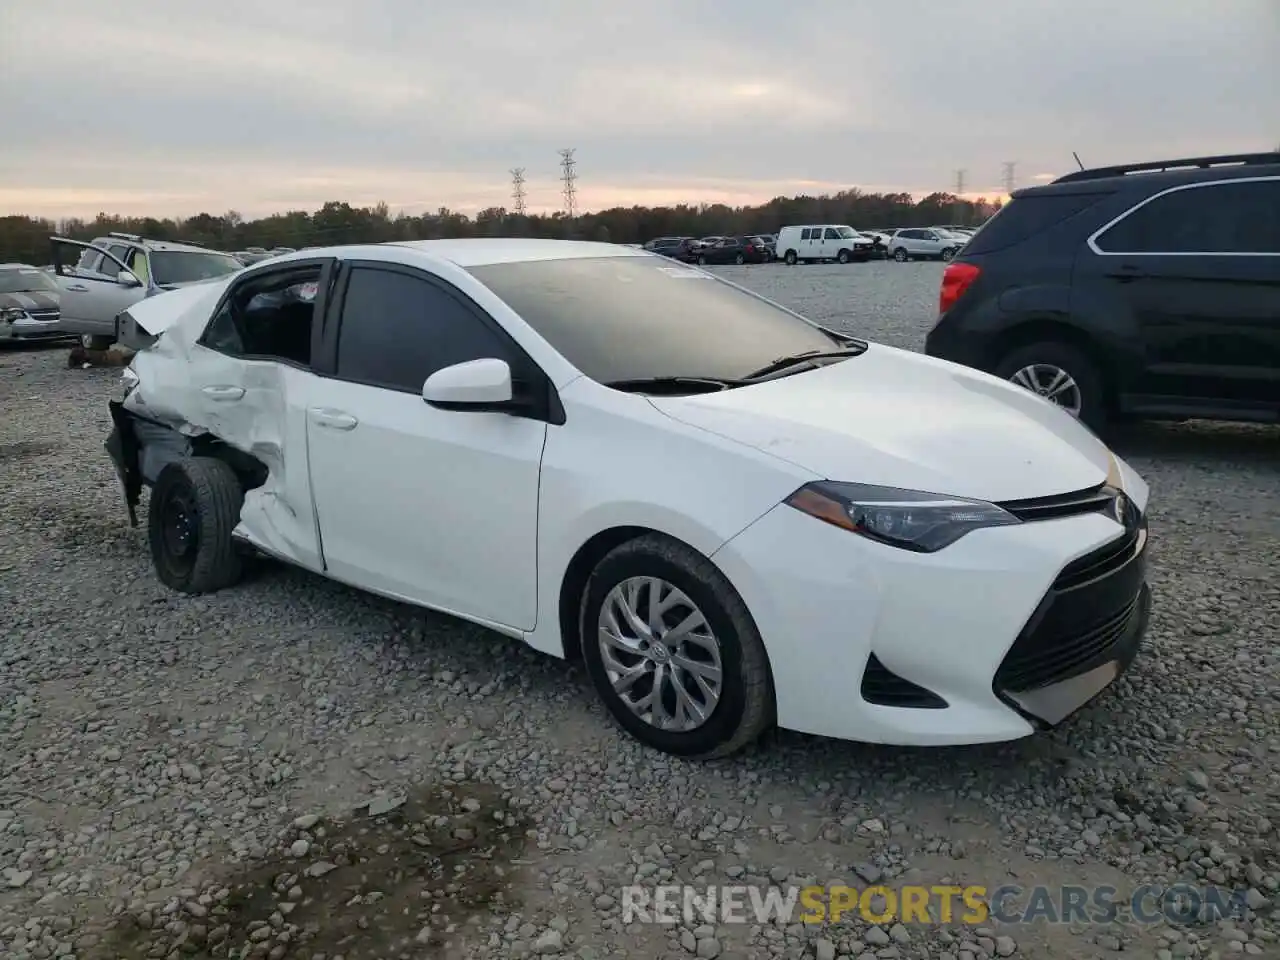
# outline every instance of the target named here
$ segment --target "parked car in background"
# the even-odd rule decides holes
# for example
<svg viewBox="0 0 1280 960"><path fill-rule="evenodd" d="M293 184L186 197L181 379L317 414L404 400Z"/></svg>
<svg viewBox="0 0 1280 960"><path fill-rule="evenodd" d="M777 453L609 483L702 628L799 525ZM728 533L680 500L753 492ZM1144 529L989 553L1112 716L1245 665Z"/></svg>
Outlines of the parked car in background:
<svg viewBox="0 0 1280 960"><path fill-rule="evenodd" d="M105 349L120 337L119 315L134 303L160 292L223 277L242 269L244 265L234 256L195 245L147 239L134 234L112 233L88 243L57 236L51 238L60 294L61 330L78 336L86 349ZM73 266L67 266L72 254L77 257Z"/></svg>
<svg viewBox="0 0 1280 960"><path fill-rule="evenodd" d="M60 290L54 279L42 269L24 263L0 263L0 343L21 341L65 339L69 335L60 327Z"/></svg>
<svg viewBox="0 0 1280 960"><path fill-rule="evenodd" d="M722 238L713 244L701 246L698 251L697 263L705 265L738 264L751 263L755 264L768 262L770 258L767 248L757 237L742 236Z"/></svg>
<svg viewBox="0 0 1280 960"><path fill-rule="evenodd" d="M828 260L846 263L853 261L864 262L870 259L875 241L860 234L848 225L827 224L807 226L784 226L778 234L777 247L781 257L787 264L805 263Z"/></svg>
<svg viewBox="0 0 1280 960"><path fill-rule="evenodd" d="M899 262L906 262L910 260L938 260L949 261L964 244L966 240L932 228L907 228L897 230L890 239L888 246L893 259Z"/></svg>
<svg viewBox="0 0 1280 960"><path fill-rule="evenodd" d="M1207 419L1280 423L1280 152L1151 162L1075 172L1047 185L1023 188L977 233L943 274L937 323L925 341L928 354L996 374L1055 403L1097 431L1119 419Z"/></svg>
<svg viewBox="0 0 1280 960"><path fill-rule="evenodd" d="M776 258L776 234L761 234L756 237L765 245L769 252L771 260Z"/></svg>
<svg viewBox="0 0 1280 960"><path fill-rule="evenodd" d="M642 246L645 250L683 262L692 263L696 261L697 240L690 237L664 237L651 240Z"/></svg>
<svg viewBox="0 0 1280 960"><path fill-rule="evenodd" d="M107 441L132 515L149 485L147 532L156 577L169 589L194 595L230 587L241 576L244 550L264 553L351 586L481 623L551 656L577 658L615 722L650 748L693 759L734 754L772 725L823 736L925 746L1018 739L1059 723L1114 682L1136 657L1148 622L1146 483L1081 424L1014 386L979 373L828 330L714 275L610 244L539 240L476 239L336 247L286 255L217 282L138 302L129 312L155 338L132 359L125 400L108 404L114 428Z"/></svg>

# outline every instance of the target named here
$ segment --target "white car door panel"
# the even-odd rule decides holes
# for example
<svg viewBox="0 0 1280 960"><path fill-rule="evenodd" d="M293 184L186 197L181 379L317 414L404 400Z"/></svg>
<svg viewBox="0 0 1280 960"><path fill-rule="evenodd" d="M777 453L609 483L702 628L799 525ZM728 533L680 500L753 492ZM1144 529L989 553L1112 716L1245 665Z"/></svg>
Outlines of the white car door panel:
<svg viewBox="0 0 1280 960"><path fill-rule="evenodd" d="M495 321L445 281L421 271L356 261L337 280L342 302L334 350L335 377L319 385L306 413L309 459L324 560L328 571L340 579L515 632L534 629L537 618L537 536L539 476L547 423L507 412L438 408L423 400L424 381L438 369L489 357L508 360L523 385L529 362Z"/></svg>
<svg viewBox="0 0 1280 960"><path fill-rule="evenodd" d="M536 618L536 557L539 472L547 424L500 413L442 410L431 407L417 394L329 379L318 386L307 416L309 463L326 567L337 579L476 619L520 630L533 629Z"/></svg>

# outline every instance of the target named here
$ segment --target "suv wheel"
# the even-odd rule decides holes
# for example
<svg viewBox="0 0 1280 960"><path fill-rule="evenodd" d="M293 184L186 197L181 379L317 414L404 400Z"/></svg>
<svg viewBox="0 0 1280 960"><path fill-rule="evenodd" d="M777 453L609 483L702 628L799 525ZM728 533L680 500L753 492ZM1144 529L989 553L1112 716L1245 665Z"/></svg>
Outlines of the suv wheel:
<svg viewBox="0 0 1280 960"><path fill-rule="evenodd" d="M893 255L893 259L897 262L902 263L908 261L908 253L904 247L895 248Z"/></svg>
<svg viewBox="0 0 1280 960"><path fill-rule="evenodd" d="M741 265L745 263L745 258L742 253L738 253L735 258L735 264Z"/></svg>
<svg viewBox="0 0 1280 960"><path fill-rule="evenodd" d="M731 755L755 740L773 721L773 689L763 641L741 597L714 564L686 545L656 533L629 541L609 553L594 570L584 591L580 609L580 625L584 663L595 688L617 723L638 740L661 751L687 758L704 759Z"/></svg>
<svg viewBox="0 0 1280 960"><path fill-rule="evenodd" d="M1108 413L1103 376L1095 363L1076 347L1062 342L1048 341L1014 349L997 364L994 374L1057 404L1096 432L1106 425Z"/></svg>
<svg viewBox="0 0 1280 960"><path fill-rule="evenodd" d="M941 261L948 262L952 260L956 251L952 248L944 248L941 253Z"/></svg>

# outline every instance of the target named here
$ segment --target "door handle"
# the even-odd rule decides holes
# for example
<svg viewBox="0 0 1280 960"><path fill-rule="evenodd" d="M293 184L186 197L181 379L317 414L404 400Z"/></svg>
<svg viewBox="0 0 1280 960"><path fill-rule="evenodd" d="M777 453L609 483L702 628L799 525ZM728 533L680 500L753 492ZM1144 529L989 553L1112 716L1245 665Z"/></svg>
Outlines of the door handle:
<svg viewBox="0 0 1280 960"><path fill-rule="evenodd" d="M69 292L88 292L88 287L80 284L75 284L73 285L69 285L64 289Z"/></svg>
<svg viewBox="0 0 1280 960"><path fill-rule="evenodd" d="M1144 278L1148 275L1138 267L1131 265L1122 265L1113 270L1108 272L1107 276L1125 283Z"/></svg>
<svg viewBox="0 0 1280 960"><path fill-rule="evenodd" d="M238 401L245 395L245 389L241 387L232 385L212 385L202 388L202 392L212 400L220 402Z"/></svg>
<svg viewBox="0 0 1280 960"><path fill-rule="evenodd" d="M337 411L325 409L313 409L309 411L313 424L327 428L348 431L355 428L358 424L358 420L353 416Z"/></svg>

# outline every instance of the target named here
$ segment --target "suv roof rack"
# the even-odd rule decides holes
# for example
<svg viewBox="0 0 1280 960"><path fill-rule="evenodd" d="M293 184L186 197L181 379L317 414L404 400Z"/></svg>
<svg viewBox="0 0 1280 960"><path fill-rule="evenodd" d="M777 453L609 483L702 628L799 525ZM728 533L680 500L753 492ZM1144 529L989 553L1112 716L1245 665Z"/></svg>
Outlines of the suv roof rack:
<svg viewBox="0 0 1280 960"><path fill-rule="evenodd" d="M1205 169L1222 165L1243 165L1280 164L1280 152L1225 155L1120 165L1083 170L1065 175L1056 179L1053 183L1068 183L1120 176L1137 173L1160 172L1190 169Z"/></svg>
<svg viewBox="0 0 1280 960"><path fill-rule="evenodd" d="M113 231L108 233L109 238L110 237L140 242L144 239L139 235L123 232Z"/></svg>

